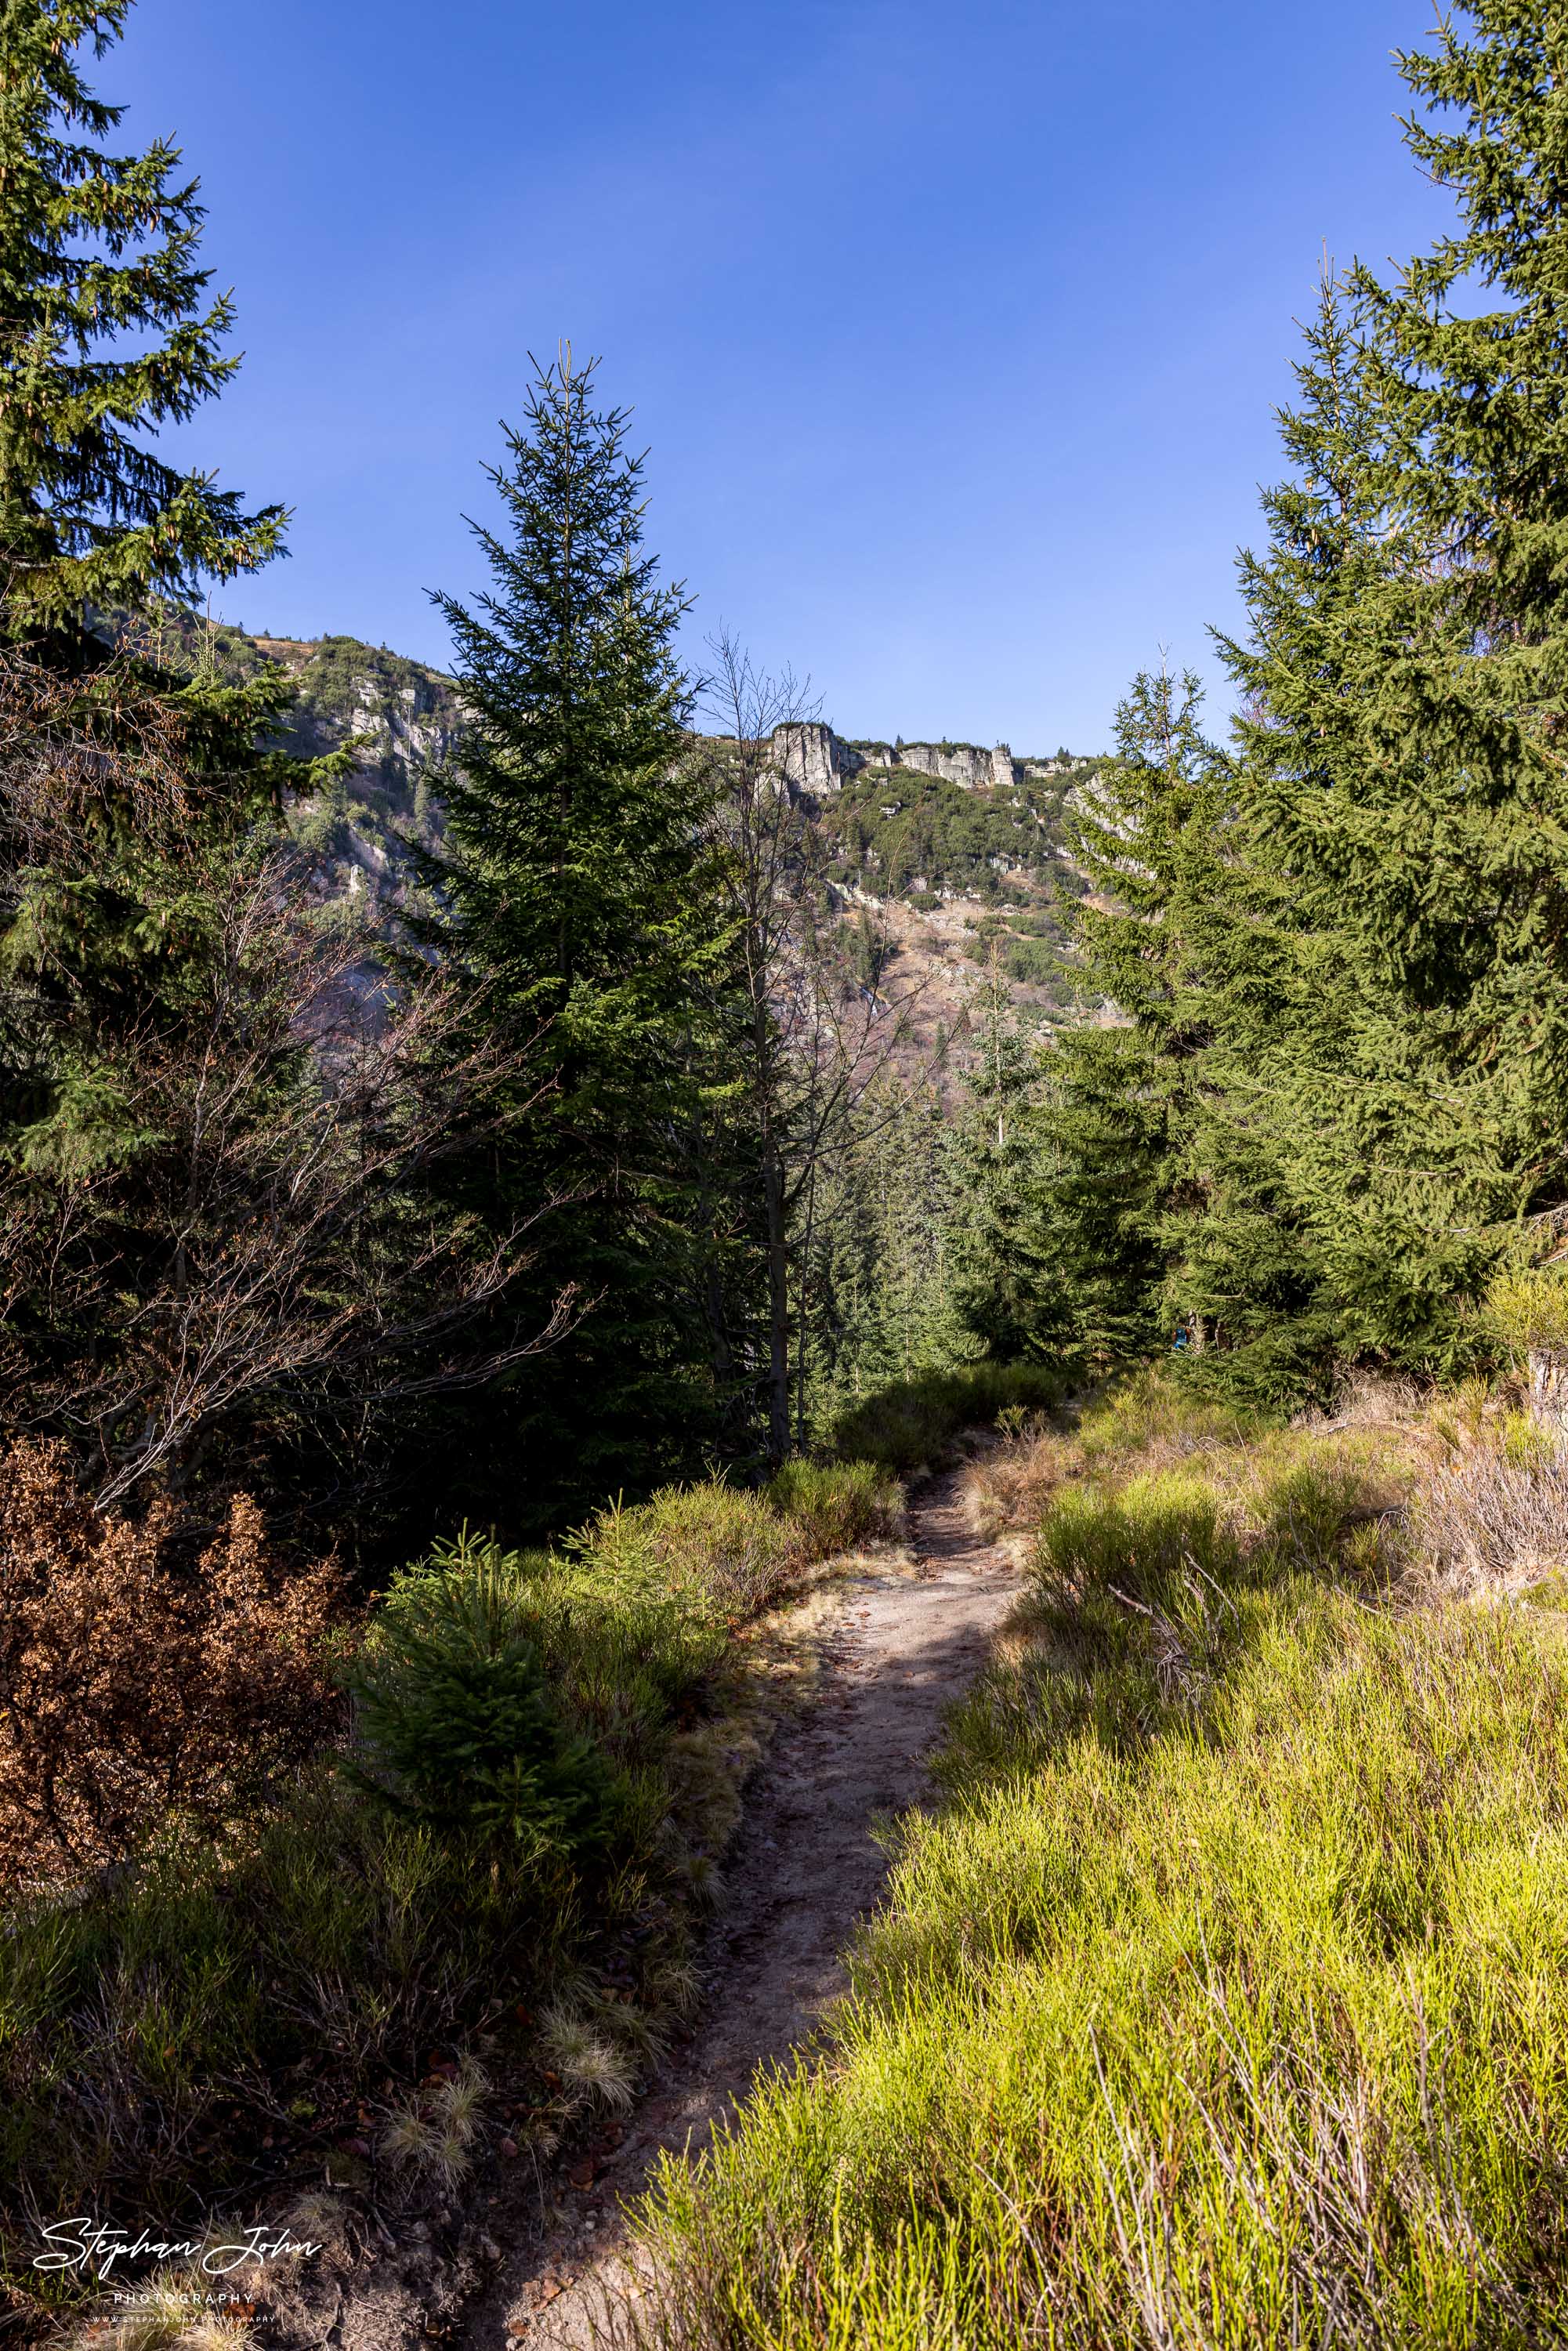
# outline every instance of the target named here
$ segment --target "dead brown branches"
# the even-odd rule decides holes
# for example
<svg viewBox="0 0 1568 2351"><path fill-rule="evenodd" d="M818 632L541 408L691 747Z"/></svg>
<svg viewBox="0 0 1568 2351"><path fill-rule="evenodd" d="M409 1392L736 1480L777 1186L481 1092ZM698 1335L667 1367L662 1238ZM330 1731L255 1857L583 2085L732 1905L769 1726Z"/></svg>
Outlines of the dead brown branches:
<svg viewBox="0 0 1568 2351"><path fill-rule="evenodd" d="M0 1882L27 1882L120 1862L175 1811L213 1824L239 1814L275 1773L309 1756L334 1728L339 1708L316 1655L340 1599L340 1578L333 1560L280 1574L254 1501L236 1497L222 1531L196 1561L180 1562L183 1513L171 1499L157 1500L139 1522L97 1510L71 1474L64 1446L18 1443L0 1456Z"/></svg>
<svg viewBox="0 0 1568 2351"><path fill-rule="evenodd" d="M306 904L287 850L249 840L204 843L194 834L180 861L185 917L196 935L175 993L151 994L123 1024L92 1032L87 1070L39 1058L39 1091L78 1089L65 1143L45 1129L23 1149L0 1212L0 1421L15 1431L67 1432L94 1463L100 1505L144 1488L178 1489L214 1437L272 1412L298 1417L326 1387L359 1416L414 1396L476 1384L553 1343L572 1322L575 1301L564 1292L536 1325L472 1350L465 1338L529 1262L528 1231L556 1203L542 1199L499 1237L451 1203L436 1176L443 1164L486 1148L539 1098L528 1077L534 1040L490 1033L473 998L414 958L393 978L376 942ZM53 816L37 818L43 846L79 870L90 854L92 807L70 796L110 787L68 728L53 741L49 680L27 679L40 697L26 791L11 790L29 737L14 724L5 781L12 839L59 786Z"/></svg>
<svg viewBox="0 0 1568 2351"><path fill-rule="evenodd" d="M62 675L45 667L16 647L0 646L0 787L8 837L5 868L14 874L74 856L110 822L148 838L180 839L188 825L193 798L186 765L182 759L183 730L177 705L140 679L128 650L122 648L86 675Z"/></svg>

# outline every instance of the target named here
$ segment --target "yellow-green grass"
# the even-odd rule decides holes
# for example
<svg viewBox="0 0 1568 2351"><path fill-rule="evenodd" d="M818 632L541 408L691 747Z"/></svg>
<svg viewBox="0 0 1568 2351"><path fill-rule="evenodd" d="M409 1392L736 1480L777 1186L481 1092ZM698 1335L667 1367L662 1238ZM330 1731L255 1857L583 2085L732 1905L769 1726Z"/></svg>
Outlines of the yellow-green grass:
<svg viewBox="0 0 1568 2351"><path fill-rule="evenodd" d="M1527 1605L1411 1605L1398 1583L1400 1530L1387 1515L1395 1449L1376 1436L1269 1433L1250 1454L1228 1432L1192 1431L1200 1467L1146 1472L1149 1431L1087 1451L1116 1476L1065 1493L1040 1535L1033 1589L998 1666L954 1719L942 1766L946 1806L901 1827L888 1902L852 1955L852 1996L832 2022L819 2067L768 2081L706 2163L669 2165L642 2225L665 2283L645 2332L668 2345L917 2351L1009 2351L1020 2346L1245 2351L1254 2346L1544 2345L1568 2339L1568 1673Z"/></svg>

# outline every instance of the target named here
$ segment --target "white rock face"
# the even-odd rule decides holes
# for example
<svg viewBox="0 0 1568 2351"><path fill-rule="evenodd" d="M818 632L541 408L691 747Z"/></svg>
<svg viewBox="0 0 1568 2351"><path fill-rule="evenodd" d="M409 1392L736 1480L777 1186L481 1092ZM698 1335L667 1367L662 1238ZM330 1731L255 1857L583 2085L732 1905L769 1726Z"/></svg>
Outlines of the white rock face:
<svg viewBox="0 0 1568 2351"><path fill-rule="evenodd" d="M906 743L898 756L900 764L938 777L969 790L991 784L990 755L974 747L955 745L950 749L933 743Z"/></svg>
<svg viewBox="0 0 1568 2351"><path fill-rule="evenodd" d="M442 766L455 747L457 731L455 698L447 710L438 709L434 695L407 684L390 695L376 678L369 677L358 681L355 705L349 714L346 731L367 738L356 763L366 769L398 763L406 778L423 768Z"/></svg>
<svg viewBox="0 0 1568 2351"><path fill-rule="evenodd" d="M872 744L857 748L838 737L831 726L820 721L794 722L774 731L780 772L795 790L817 799L837 791L845 779L867 765L905 768L943 778L965 789L1011 789L1021 770L1005 744L988 751L973 746L930 743Z"/></svg>
<svg viewBox="0 0 1568 2351"><path fill-rule="evenodd" d="M846 774L852 774L864 762L861 756L841 742L829 726L818 721L794 722L776 729L772 738L780 771L793 789L815 799L835 793Z"/></svg>

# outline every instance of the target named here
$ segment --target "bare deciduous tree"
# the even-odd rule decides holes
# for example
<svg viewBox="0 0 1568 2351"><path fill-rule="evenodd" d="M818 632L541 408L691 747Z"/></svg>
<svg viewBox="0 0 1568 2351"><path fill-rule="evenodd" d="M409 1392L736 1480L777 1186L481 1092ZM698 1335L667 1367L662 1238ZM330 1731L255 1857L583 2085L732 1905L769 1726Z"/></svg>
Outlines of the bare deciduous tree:
<svg viewBox="0 0 1568 2351"><path fill-rule="evenodd" d="M731 634L723 632L711 645L715 664L704 705L721 730L710 754L722 767L715 801L730 852L727 868L740 950L747 1015L747 1096L759 1158L768 1296L766 1383L769 1458L780 1463L791 1450L791 1385L803 1400L807 1316L790 1299L795 1231L809 1253L818 1176L910 1031L910 1016L922 988L883 988L887 945L884 929L868 977L857 980L842 951L835 894L828 879L821 840L784 768L786 732L811 716L804 692L789 674L776 678L758 671Z"/></svg>
<svg viewBox="0 0 1568 2351"><path fill-rule="evenodd" d="M178 1489L215 1432L250 1423L270 1405L292 1415L326 1384L358 1412L486 1380L562 1335L577 1311L569 1290L538 1327L476 1353L464 1340L529 1261L528 1236L550 1200L499 1238L438 1201L428 1181L440 1162L485 1146L538 1101L528 1080L531 1045L485 1034L473 1003L434 969L390 979L365 935L307 903L287 849L248 839L210 841L193 821L174 721L152 701L140 714L129 683L103 726L93 712L118 691L110 676L84 693L13 663L0 676L0 760L10 913L24 906L29 872L85 870L100 807L139 825L158 855L178 856L199 950L186 957L178 1008L151 996L94 1046L86 1066L40 1068L49 1086L82 1093L69 1146L23 1143L0 1211L0 1422L14 1432L68 1432L94 1463L100 1506L144 1488ZM10 1065L26 1070L29 989L42 998L54 982L46 950L9 998Z"/></svg>

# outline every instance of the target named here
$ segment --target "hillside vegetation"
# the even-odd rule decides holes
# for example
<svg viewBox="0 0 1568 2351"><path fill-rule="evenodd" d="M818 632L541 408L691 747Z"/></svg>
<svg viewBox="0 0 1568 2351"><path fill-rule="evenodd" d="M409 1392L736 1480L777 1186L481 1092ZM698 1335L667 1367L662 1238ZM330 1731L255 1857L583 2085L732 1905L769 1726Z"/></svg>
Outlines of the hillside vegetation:
<svg viewBox="0 0 1568 2351"><path fill-rule="evenodd" d="M850 957L864 928L852 900L894 901L915 918L952 901L964 935L959 970L942 987L947 1010L960 1013L968 995L961 963L996 964L1021 1004L1064 1009L1073 993L1058 904L1081 895L1085 885L1066 855L1069 795L1092 782L1096 763L1059 753L1056 773L1023 773L1009 794L988 783L967 787L906 765L861 768L832 797L808 805L805 820L819 837L822 876L844 895L833 908L847 929ZM162 624L187 662L211 661L225 676L245 681L281 672L295 691L281 737L292 750L318 757L352 745L350 765L330 788L304 796L289 810L289 832L310 861L311 886L336 902L365 890L392 920L404 904L420 903L419 881L405 844L439 852L445 837L443 774L457 741L462 719L455 682L426 664L341 634L304 641L251 633L230 622L205 631L186 616L168 614ZM915 921L911 941L941 953L941 940Z"/></svg>
<svg viewBox="0 0 1568 2351"><path fill-rule="evenodd" d="M1568 2325L1562 2169L1568 2141L1567 1674L1562 1516L1550 1555L1516 1552L1506 1578L1482 1565L1541 1503L1561 1514L1557 1459L1476 1395L1457 1410L1364 1390L1337 1422L1253 1432L1146 1380L982 1460L971 1480L976 1511L1030 1530L1029 1583L994 1668L956 1714L938 1765L942 1802L897 1828L888 1901L851 1955L852 1995L832 2018L817 2066L761 2084L737 2126L699 2166L669 2166L642 2225L664 2283L643 2339L685 2346L1121 2346L1545 2344Z"/></svg>
<svg viewBox="0 0 1568 2351"><path fill-rule="evenodd" d="M168 1609L134 1530L111 1520L105 1536L55 1459L21 1450L0 1464L0 1606L23 1636L0 1667L0 1865L8 1911L0 1949L0 2249L17 2314L39 2312L35 2216L108 2204L199 2231L212 2208L326 2188L417 2198L519 2150L548 2157L579 2118L617 2110L694 2001L693 1939L715 1898L745 1779L809 1658L780 1634L778 1614L828 1557L894 1530L899 1490L869 1465L793 1468L765 1495L710 1483L601 1512L569 1544L524 1555L465 1532L408 1569L366 1615L341 1608L327 1679L353 1694L359 1741L308 1667L320 1626L292 1586L292 1623L217 1559L205 1646L146 1660L148 1614ZM130 1729L152 1699L155 1749Z"/></svg>
<svg viewBox="0 0 1568 2351"><path fill-rule="evenodd" d="M640 2221L660 2290L616 2323L670 2351L1442 2351L1568 2341L1564 1614L1568 1550L1568 35L1549 0L1464 0L1398 63L1411 159L1448 210L1430 248L1398 266L1324 270L1221 662L1236 714L1215 740L1196 675L1138 674L1116 711L1113 757L1015 762L1005 746L844 744L722 631L691 669L687 598L649 544L649 458L570 340L513 390L463 576L436 594L451 676L350 638L252 637L202 617L285 548L286 504L246 501L204 434L238 360L235 308L198 254L204 207L170 142L121 153L111 61L131 0L4 0L0 87L0 2197L6 2325L57 2340L92 2282L37 2266L47 2214L113 2212L132 2230L335 2216L385 2250L404 2222L459 2304L507 2165L544 2190L637 2092L696 2000L695 1957L752 1769L812 1662L802 1606L861 1546L894 1539L904 1484L968 1440L975 1533L1009 1543L1027 1588L992 1665L952 1716L931 1806L884 1824L893 1877L850 1956L852 1995L701 2160L669 2162ZM256 2314L169 2302L125 2334L126 2351L242 2343ZM946 1484L928 1555L989 1579L969 1635L925 1646L933 1675L970 1670L1006 1562L954 1559Z"/></svg>

